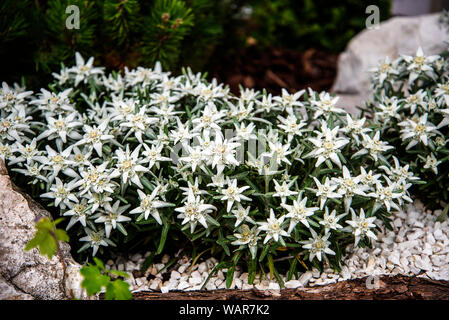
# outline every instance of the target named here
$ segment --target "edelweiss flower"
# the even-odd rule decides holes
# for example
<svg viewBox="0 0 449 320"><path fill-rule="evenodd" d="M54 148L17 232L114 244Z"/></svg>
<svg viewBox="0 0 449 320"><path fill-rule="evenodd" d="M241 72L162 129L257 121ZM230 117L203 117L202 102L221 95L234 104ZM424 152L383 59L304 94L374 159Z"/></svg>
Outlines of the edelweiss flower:
<svg viewBox="0 0 449 320"><path fill-rule="evenodd" d="M93 67L94 58L90 57L86 63L80 54L77 51L75 54L76 62L76 66L73 67L67 70L69 71L67 72L75 74L75 86L78 86L79 83L82 82L86 83L92 76L103 74L103 68L99 67Z"/></svg>
<svg viewBox="0 0 449 320"><path fill-rule="evenodd" d="M72 113L64 118L60 115L59 115L58 119L49 116L47 119L48 127L44 132L37 137L37 140L41 140L45 138L49 140L57 139L58 138L62 140L58 142L62 146L61 142L66 143L67 141L67 137L74 140L79 140L83 137L73 128L79 127L83 125L83 123L75 119L79 115L76 113Z"/></svg>
<svg viewBox="0 0 449 320"><path fill-rule="evenodd" d="M294 115L288 115L287 118L281 117L283 116L278 116L277 118L281 124L277 126L279 127L279 128L284 130L288 135L289 141L296 135L301 137L304 130L300 128L305 127L307 123L306 122L302 120L298 124L298 118Z"/></svg>
<svg viewBox="0 0 449 320"><path fill-rule="evenodd" d="M315 177L313 177L313 178L318 189L314 190L316 195L320 200L320 209L321 211L324 207L325 202L326 203L327 199L334 199L341 198L343 195L334 191L338 188L338 184L332 184L331 186L331 181L327 176L324 183L325 184L321 184L319 180Z"/></svg>
<svg viewBox="0 0 449 320"><path fill-rule="evenodd" d="M273 195L273 197L280 197L281 199L281 203L285 203L287 197L298 194L298 192L289 190L291 188L295 181L294 180L288 183L286 182L288 181L283 181L281 186L275 179L273 181L275 185L275 191L276 191Z"/></svg>
<svg viewBox="0 0 449 320"><path fill-rule="evenodd" d="M19 163L26 162L27 165L31 165L33 162L37 161L43 163L45 162L45 157L41 156L43 152L37 149L36 146L37 140L33 139L30 144L23 145L18 140L14 145L13 153L19 153L19 156L11 155L10 160L7 164L11 165Z"/></svg>
<svg viewBox="0 0 449 320"><path fill-rule="evenodd" d="M118 173L112 174L111 169L106 169L108 165L108 162L104 162L98 166L94 166L90 163L87 168L80 168L80 174L82 178L75 183L75 187L80 188L80 195L83 195L89 192L93 192L97 194L109 193L113 193L117 185L111 182L111 179L118 177Z"/></svg>
<svg viewBox="0 0 449 320"><path fill-rule="evenodd" d="M257 226L255 226L251 229L246 225L244 224L239 227L239 232L241 233L235 233L234 235L237 239L230 244L235 245L240 245L238 246L247 245L250 251L253 258L253 259L256 257L258 240L261 238L258 236L259 230Z"/></svg>
<svg viewBox="0 0 449 320"><path fill-rule="evenodd" d="M360 214L358 217L355 212L351 207L352 220L345 221L352 227L355 238L355 247L359 243L360 239L365 236L372 239L377 240L377 236L369 229L374 228L377 226L373 223L376 219L376 217L370 217L366 218L363 208L360 209Z"/></svg>
<svg viewBox="0 0 449 320"><path fill-rule="evenodd" d="M350 133L352 137L356 140L357 144L361 144L360 143L359 137L364 135L366 133L371 131L371 129L369 128L364 127L365 122L367 118L363 118L358 120L354 120L351 115L347 114L346 116L346 120L347 124L344 128L341 129L341 132L348 134Z"/></svg>
<svg viewBox="0 0 449 320"><path fill-rule="evenodd" d="M250 206L247 206L245 209L239 202L237 209L235 209L231 211L235 217L236 218L235 227L236 227L242 223L242 222L247 221L253 224L257 224L256 223L250 216L249 218Z"/></svg>
<svg viewBox="0 0 449 320"><path fill-rule="evenodd" d="M20 105L25 102L25 98L31 96L33 92L31 91L21 91L19 86L17 84L14 88L10 88L6 82L2 82L2 87L0 90L0 110L4 110L8 112L12 111L12 109L18 105Z"/></svg>
<svg viewBox="0 0 449 320"><path fill-rule="evenodd" d="M190 191L196 196L201 195L208 194L208 192L204 190L200 190L199 188L199 184L198 177L195 177L195 180L193 184L189 181L187 181L188 185L187 187L180 187L180 190L184 191L183 193L186 197L184 200L186 199Z"/></svg>
<svg viewBox="0 0 449 320"><path fill-rule="evenodd" d="M108 121L103 121L99 126L95 126L83 125L83 129L85 133L83 139L79 140L75 145L75 146L87 144L94 149L101 158L102 154L102 149L104 141L110 140L114 138L114 136L106 133L106 130L108 125Z"/></svg>
<svg viewBox="0 0 449 320"><path fill-rule="evenodd" d="M131 221L131 218L122 215L131 205L120 206L120 202L121 201L117 200L112 207L110 203L106 203L100 213L93 218L97 218L94 223L104 223L105 227L106 237L109 238L111 230L118 227L121 232L127 235L127 234L120 222L124 222Z"/></svg>
<svg viewBox="0 0 449 320"><path fill-rule="evenodd" d="M110 245L115 246L115 244L111 241L105 237L105 233L104 229L100 229L99 231L94 231L90 229L85 229L85 230L87 234L86 236L79 239L79 241L84 242L88 242L83 246L81 247L79 251L85 250L86 249L90 247L93 248L92 256L95 256L100 246L106 246Z"/></svg>
<svg viewBox="0 0 449 320"><path fill-rule="evenodd" d="M443 104L443 101L448 107L449 105L449 82L447 81L444 83L439 83L437 84L437 88L434 90L435 94L435 98L438 98L438 102L439 104Z"/></svg>
<svg viewBox="0 0 449 320"><path fill-rule="evenodd" d="M407 119L399 123L399 126L403 127L400 132L401 132L401 138L405 141L411 139L406 148L406 150L411 148L420 142L422 142L427 147L429 138L437 134L436 126L431 123L427 121L428 115L427 113L416 119L415 117L413 120Z"/></svg>
<svg viewBox="0 0 449 320"><path fill-rule="evenodd" d="M53 116L65 114L69 114L75 112L75 108L71 103L69 97L73 90L74 89L70 88L58 93L50 92L42 88L38 99L33 100L29 103L38 105L40 109L44 111L47 116Z"/></svg>
<svg viewBox="0 0 449 320"><path fill-rule="evenodd" d="M388 79L393 75L398 75L399 72L396 67L396 63L392 63L389 58L390 57L386 57L384 61L380 63L377 67L369 70L371 72L373 72L373 77L372 77L375 84L375 86L381 86L384 82L384 81Z"/></svg>
<svg viewBox="0 0 449 320"><path fill-rule="evenodd" d="M219 125L224 120L222 119L226 114L223 110L218 111L215 105L210 101L202 111L202 116L192 120L192 124L195 126L193 131L210 130L216 130L220 131L221 129Z"/></svg>
<svg viewBox="0 0 449 320"><path fill-rule="evenodd" d="M273 209L270 209L270 216L267 220L267 222L257 222L260 226L257 228L261 231L265 231L266 232L266 236L263 243L267 243L270 239L275 239L273 240L277 242L279 241L283 242L282 237L289 237L289 233L284 230L282 226L283 222L286 217L285 215L282 216L277 219L276 218Z"/></svg>
<svg viewBox="0 0 449 320"><path fill-rule="evenodd" d="M238 166L239 164L235 157L236 150L235 149L240 146L240 143L232 142L232 140L223 139L221 132L217 132L217 133L210 149L211 153L210 161L209 162L213 168L217 167L217 173L218 175L222 173L226 165L234 165Z"/></svg>
<svg viewBox="0 0 449 320"><path fill-rule="evenodd" d="M434 71L432 65L432 63L436 61L439 57L438 55L429 56L425 56L421 47L419 47L414 57L410 56L403 56L403 59L408 63L407 70L410 71L409 82L410 84L414 82L421 74L425 73L430 77L434 77Z"/></svg>
<svg viewBox="0 0 449 320"><path fill-rule="evenodd" d="M388 143L380 140L380 131L376 131L373 138L365 134L362 135L363 139L362 143L363 149L362 149L355 153L352 157L358 157L365 154L369 154L377 163L379 157L385 152L389 150L394 148L393 146L389 146Z"/></svg>
<svg viewBox="0 0 449 320"><path fill-rule="evenodd" d="M370 188L376 184L381 176L381 174L373 174L373 171L371 170L367 172L363 167L360 167L360 172L361 172L359 176L360 178L360 182Z"/></svg>
<svg viewBox="0 0 449 320"><path fill-rule="evenodd" d="M351 177L351 173L349 171L346 166L343 166L343 177L339 177L337 178L333 177L332 179L340 188L336 191L346 198L344 199L346 211L348 211L351 204L353 196L356 195L362 196L366 196L365 192L366 188L365 186L360 184L361 177L359 176L355 177Z"/></svg>
<svg viewBox="0 0 449 320"><path fill-rule="evenodd" d="M432 152L430 156L427 156L426 161L423 167L425 169L430 169L436 174L438 174L438 166L442 161L437 160L434 154Z"/></svg>
<svg viewBox="0 0 449 320"><path fill-rule="evenodd" d="M68 205L69 210L63 213L63 216L69 216L71 217L69 222L65 230L69 230L76 222L80 222L83 227L87 227L86 226L87 219L91 213L89 210L90 209L88 203L87 204L87 199L83 198L80 202L77 203L73 202L69 202Z"/></svg>
<svg viewBox="0 0 449 320"><path fill-rule="evenodd" d="M280 97L275 97L273 100L279 103L282 107L282 109L286 109L289 114L293 114L293 107L299 107L304 105L299 101L299 100L301 96L305 93L305 90L301 90L293 94L289 94L287 90L286 89L282 89L282 96Z"/></svg>
<svg viewBox="0 0 449 320"><path fill-rule="evenodd" d="M150 170L141 165L142 161L139 156L140 145L131 153L129 151L129 145L127 145L125 153L122 149L117 149L115 153L117 161L117 167L112 173L112 175L117 176L121 176L124 184L128 183L128 179L135 184L140 188L143 189L143 185L141 183L139 173L143 172L147 172Z"/></svg>
<svg viewBox="0 0 449 320"><path fill-rule="evenodd" d="M188 145L189 141L194 137L198 135L198 133L189 130L189 122L186 122L186 125L182 124L182 123L178 117L176 118L177 124L177 129L175 130L171 130L170 138L173 142L173 144L175 144L179 142L184 146L184 145Z"/></svg>
<svg viewBox="0 0 449 320"><path fill-rule="evenodd" d="M262 97L262 101L256 100L256 102L259 106L258 111L257 109L255 113L263 112L268 113L278 109L279 106L278 105L275 101L272 101L272 95L270 94L266 95L263 95Z"/></svg>
<svg viewBox="0 0 449 320"><path fill-rule="evenodd" d="M398 105L399 101L396 97L392 97L391 99L384 99L383 102L378 104L378 108L381 111L377 111L375 114L376 117L380 118L384 125L392 118L399 120L401 119L399 112L401 109L401 105Z"/></svg>
<svg viewBox="0 0 449 320"><path fill-rule="evenodd" d="M67 147L64 151L60 152L55 151L48 145L46 145L47 156L41 159L42 163L45 165L44 168L45 170L49 171L50 174L48 178L51 183L61 170L65 174L71 177L76 178L79 176L76 173L71 167L74 163L70 159L70 155L72 150L72 146Z"/></svg>
<svg viewBox="0 0 449 320"><path fill-rule="evenodd" d="M65 209L67 205L68 205L70 201L78 203L79 201L76 196L70 191L75 188L73 181L69 183L64 183L56 176L56 184L53 184L50 188L50 192L45 193L41 194L41 197L46 198L55 199L55 207L59 206L61 209Z"/></svg>
<svg viewBox="0 0 449 320"><path fill-rule="evenodd" d="M331 97L330 93L324 92L320 92L318 99L314 99L316 93L311 89L309 87L309 94L311 98L311 105L317 107L313 117L316 119L324 114L327 118L331 113L345 114L346 110L336 107L336 104L340 97Z"/></svg>
<svg viewBox="0 0 449 320"><path fill-rule="evenodd" d="M161 155L163 147L163 145L161 144L154 145L150 147L146 144L143 144L144 149L145 149L142 153L143 159L140 164L150 163L148 169L151 169L155 164L157 169L159 169L160 165L159 164L160 161L171 161L171 159L167 157L165 157Z"/></svg>
<svg viewBox="0 0 449 320"><path fill-rule="evenodd" d="M251 140L255 140L258 138L257 137L253 132L253 131L255 128L255 127L254 123L250 123L247 127L243 122L239 125L238 124L234 124L236 131L236 136L239 140L240 139L247 141L253 139Z"/></svg>
<svg viewBox="0 0 449 320"><path fill-rule="evenodd" d="M405 98L405 103L403 108L406 109L410 109L411 114L414 114L418 107L425 108L426 104L427 104L425 100L426 96L426 92L421 89L416 92L416 93L412 94Z"/></svg>
<svg viewBox="0 0 449 320"><path fill-rule="evenodd" d="M323 121L321 127L321 132L317 132L318 136L315 138L308 138L315 146L317 148L304 157L313 157L317 158L317 163L316 161L315 167L319 167L323 162L329 159L339 167L341 167L341 162L338 155L342 147L349 143L348 139L342 137L338 139L337 135L339 131L339 127L338 126L332 129L332 130L327 127L327 123Z"/></svg>
<svg viewBox="0 0 449 320"><path fill-rule="evenodd" d="M323 218L319 223L325 227L325 234L326 234L331 230L336 230L344 228L339 224L338 223L339 220L346 215L346 213L338 215L337 217L336 212L336 210L334 210L329 214L328 206L327 208L326 206L325 211Z"/></svg>
<svg viewBox="0 0 449 320"><path fill-rule="evenodd" d="M293 201L293 205L288 205L281 202L281 206L286 209L288 213L285 217L290 219L290 223L288 233L292 233L291 232L300 221L303 224L310 229L310 226L307 220L307 217L312 216L314 212L318 210L318 207L306 207L307 201L307 196L303 200L300 194L297 199Z"/></svg>
<svg viewBox="0 0 449 320"><path fill-rule="evenodd" d="M392 208L396 210L400 210L400 207L393 201L396 199L401 198L402 194L396 191L397 187L396 183L392 183L391 180L386 177L385 178L389 186L383 186L380 182L376 183L376 189L375 193L369 194L376 198L376 202L373 208L373 213L379 209L383 203L389 213Z"/></svg>
<svg viewBox="0 0 449 320"><path fill-rule="evenodd" d="M393 157L393 158L395 166L394 168L387 166L379 166L379 170L380 169L384 170L388 177L390 179L401 184L406 182L407 181L419 180L419 177L414 177L414 173L409 171L409 164L403 165L405 166L400 166L399 160L394 156Z"/></svg>
<svg viewBox="0 0 449 320"><path fill-rule="evenodd" d="M250 188L249 186L237 187L237 179L233 179L232 182L227 176L226 178L228 188L224 188L220 191L223 195L224 196L220 199L223 201L227 200L227 212L230 212L234 202L241 202L241 200L250 201L252 201L252 199L242 194L243 192L244 191Z"/></svg>
<svg viewBox="0 0 449 320"><path fill-rule="evenodd" d="M175 212L176 211L181 213L176 217L183 219L182 224L183 225L189 222L190 224L190 230L192 234L195 229L198 222L205 228L208 229L207 221L208 213L216 210L215 206L209 204L205 204L203 199L202 201L198 195L196 198L191 189L189 193L186 201L183 207L175 208Z"/></svg>
<svg viewBox="0 0 449 320"><path fill-rule="evenodd" d="M146 133L150 125L158 122L157 118L148 117L146 113L146 108L142 107L138 113L132 114L128 114L125 122L120 122L120 127L128 128L125 137L126 139L132 132L140 143L143 144L143 140L142 135Z"/></svg>
<svg viewBox="0 0 449 320"><path fill-rule="evenodd" d="M295 151L290 149L290 143L282 144L281 142L277 141L276 142L268 141L268 143L270 151L265 153L261 154L261 157L267 157L270 159L274 158L277 165L280 166L283 161L289 165L291 165L291 163L287 156Z"/></svg>
<svg viewBox="0 0 449 320"><path fill-rule="evenodd" d="M310 229L312 236L308 241L301 241L301 243L304 243L303 248L309 250L309 261L312 261L316 256L320 262L326 254L335 255L335 252L329 248L330 243L327 239L330 237L330 233L326 233L322 236L318 236L316 232L312 229Z"/></svg>

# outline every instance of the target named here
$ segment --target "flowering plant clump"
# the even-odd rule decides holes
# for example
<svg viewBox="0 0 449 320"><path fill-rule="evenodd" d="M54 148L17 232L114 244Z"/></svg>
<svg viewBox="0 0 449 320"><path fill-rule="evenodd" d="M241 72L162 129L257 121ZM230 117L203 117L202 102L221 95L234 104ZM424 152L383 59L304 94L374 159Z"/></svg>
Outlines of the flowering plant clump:
<svg viewBox="0 0 449 320"><path fill-rule="evenodd" d="M368 112L374 120L373 124L381 133L381 137L395 147L399 162L410 165L410 170L420 177L422 181L410 190L416 189L420 198L430 206L446 205L449 201L449 149L447 145L449 138L449 71L449 63L447 57L443 55L426 56L420 47L414 56L402 56L394 61L387 59L374 70L372 84L375 91L373 101L367 104Z"/></svg>
<svg viewBox="0 0 449 320"><path fill-rule="evenodd" d="M104 254L113 246L138 245L152 246L159 253L168 245L196 252L207 250L221 259L221 267L233 269L238 264L247 263L251 282L258 270L263 272L266 267L276 276L278 266L289 270L290 279L301 268L313 265L319 268L326 262L338 270L346 245L370 246L381 225L389 226L389 214L410 200L408 190L414 178L407 165L402 167L391 153L392 146L380 139L380 132L366 126L365 118L356 119L336 106L337 99L324 92L302 91L292 94L285 90L278 96L242 88L240 96L233 96L224 85L206 81L201 74L194 74L188 69L180 76L172 76L157 64L153 69L140 68L106 75L102 69L94 66L92 58L86 61L77 53L76 66L62 69L48 89L33 93L19 86L11 87L4 83L0 96L1 122L0 126L1 156L13 171L25 177L40 197L59 209L61 215L68 218L67 228L80 243L79 253Z"/></svg>

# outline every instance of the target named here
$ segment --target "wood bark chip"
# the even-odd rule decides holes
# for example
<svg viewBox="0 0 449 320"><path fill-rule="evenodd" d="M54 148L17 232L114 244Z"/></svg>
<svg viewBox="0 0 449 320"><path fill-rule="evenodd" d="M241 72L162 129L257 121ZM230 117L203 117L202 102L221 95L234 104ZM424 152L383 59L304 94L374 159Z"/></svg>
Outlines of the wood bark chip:
<svg viewBox="0 0 449 320"><path fill-rule="evenodd" d="M329 285L291 289L283 289L279 291L265 290L267 291L251 290L225 290L203 291L175 291L167 293L153 292L145 291L134 293L134 300L249 300L392 300L421 299L428 300L432 299L443 300L449 300L449 281L438 281L415 277L400 276L386 277L379 278L378 288L367 289L366 282L366 278L344 281Z"/></svg>

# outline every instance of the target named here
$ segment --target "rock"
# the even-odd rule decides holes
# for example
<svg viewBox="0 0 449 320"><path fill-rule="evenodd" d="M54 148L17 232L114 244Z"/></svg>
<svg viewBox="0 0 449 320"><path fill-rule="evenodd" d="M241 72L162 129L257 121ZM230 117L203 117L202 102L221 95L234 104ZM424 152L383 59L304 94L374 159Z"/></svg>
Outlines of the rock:
<svg viewBox="0 0 449 320"><path fill-rule="evenodd" d="M125 266L125 270L128 271L132 271L140 269L138 267L138 266L135 265L132 261L128 261Z"/></svg>
<svg viewBox="0 0 449 320"><path fill-rule="evenodd" d="M28 251L24 251L27 242L34 236L36 219L43 217L50 217L49 213L11 182L3 161L0 158L0 271L2 286L5 290L0 290L0 299L7 299L11 297L29 299L70 299L74 298L83 299L88 298L81 286L82 277L79 273L80 265L75 262L70 254L70 245L61 242L62 261L57 254L51 260L40 254L37 248Z"/></svg>
<svg viewBox="0 0 449 320"><path fill-rule="evenodd" d="M162 293L168 293L170 289L168 286L163 286L160 288L161 292Z"/></svg>
<svg viewBox="0 0 449 320"><path fill-rule="evenodd" d="M143 285L147 282L147 279L144 277L139 278L135 279L136 283L137 286L139 287Z"/></svg>
<svg viewBox="0 0 449 320"><path fill-rule="evenodd" d="M216 287L219 287L224 281L221 279L216 279L214 283Z"/></svg>
<svg viewBox="0 0 449 320"><path fill-rule="evenodd" d="M422 230L416 230L416 231L412 233L407 235L408 240L410 241L415 240L421 237L424 233Z"/></svg>
<svg viewBox="0 0 449 320"><path fill-rule="evenodd" d="M201 283L202 283L203 280L199 272L198 271L194 271L191 275L191 276L188 281L192 285L197 285Z"/></svg>
<svg viewBox="0 0 449 320"><path fill-rule="evenodd" d="M441 229L436 229L433 234L435 239L438 240L442 240L442 241L446 239L446 238Z"/></svg>
<svg viewBox="0 0 449 320"><path fill-rule="evenodd" d="M435 14L425 15L410 17L394 17L380 24L378 29L364 30L351 40L346 49L339 57L338 62L338 70L336 79L333 86L332 91L339 96L350 95L352 100L345 105L345 99L340 98L339 103L349 111L354 110L353 106L360 105L360 102L368 98L370 91L370 73L367 71L378 65L379 61L388 56L392 60L397 58L400 54L411 55L415 54L420 45L426 55L440 54L448 48L444 41L449 39L449 35L444 28L440 28L438 21L439 13Z"/></svg>
<svg viewBox="0 0 449 320"><path fill-rule="evenodd" d="M237 289L241 289L243 284L243 282L240 278L236 278L235 280L235 284Z"/></svg>
<svg viewBox="0 0 449 320"><path fill-rule="evenodd" d="M392 252L388 257L388 261L396 265L399 265L400 263L400 256L398 252Z"/></svg>
<svg viewBox="0 0 449 320"><path fill-rule="evenodd" d="M313 273L309 271L307 271L300 276L298 280L301 284L302 286L306 286L309 281L313 277Z"/></svg>
<svg viewBox="0 0 449 320"><path fill-rule="evenodd" d="M142 254L138 253L135 254L130 257L130 258L133 262L137 262L142 258Z"/></svg>
<svg viewBox="0 0 449 320"><path fill-rule="evenodd" d="M173 279L179 279L181 278L181 274L177 271L176 272L175 270L171 272L171 274L170 278Z"/></svg>
<svg viewBox="0 0 449 320"><path fill-rule="evenodd" d="M206 271L207 271L208 267L207 269L207 264L204 262L198 265L198 272L202 273Z"/></svg>
<svg viewBox="0 0 449 320"><path fill-rule="evenodd" d="M302 287L302 285L301 281L297 280L292 280L285 282L285 288L290 289L294 289L300 287Z"/></svg>
<svg viewBox="0 0 449 320"><path fill-rule="evenodd" d="M3 278L3 277L0 276L0 300L32 300L35 298L34 297L17 289Z"/></svg>
<svg viewBox="0 0 449 320"><path fill-rule="evenodd" d="M181 274L185 272L188 267L187 265L182 265L178 268L178 272L181 273Z"/></svg>
<svg viewBox="0 0 449 320"><path fill-rule="evenodd" d="M217 285L217 289L225 289L226 287L226 283L223 281L218 287Z"/></svg>
<svg viewBox="0 0 449 320"><path fill-rule="evenodd" d="M215 286L214 282L208 282L205 287L207 291L208 290L216 290L216 286Z"/></svg>
<svg viewBox="0 0 449 320"><path fill-rule="evenodd" d="M243 281L242 290L251 290L253 289L253 285L248 284L246 281Z"/></svg>
<svg viewBox="0 0 449 320"><path fill-rule="evenodd" d="M270 282L268 288L270 290L280 290L280 286L279 283L275 282Z"/></svg>
<svg viewBox="0 0 449 320"><path fill-rule="evenodd" d="M150 289L154 290L158 289L160 284L161 284L161 280L157 278L153 280L152 280L149 286Z"/></svg>
<svg viewBox="0 0 449 320"><path fill-rule="evenodd" d="M169 255L166 254L162 257L161 262L163 264L164 264L168 263L170 258Z"/></svg>

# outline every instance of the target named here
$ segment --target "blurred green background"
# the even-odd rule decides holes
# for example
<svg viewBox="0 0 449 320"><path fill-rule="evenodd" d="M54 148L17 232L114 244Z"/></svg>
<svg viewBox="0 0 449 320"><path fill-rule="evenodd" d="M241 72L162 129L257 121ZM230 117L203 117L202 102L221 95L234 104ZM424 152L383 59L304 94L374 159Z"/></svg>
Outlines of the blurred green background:
<svg viewBox="0 0 449 320"><path fill-rule="evenodd" d="M337 53L343 50L350 39L365 27L366 7L373 4L379 7L382 21L390 16L391 0L344 0L336 1L314 0L157 0L101 0L97 1L75 0L2 0L0 4L0 80L9 82L18 81L24 76L27 86L36 89L51 80L51 72L59 70L61 62L69 66L74 63L74 54L77 50L85 57L94 56L97 65L103 65L110 69L121 69L125 66L133 68L139 65L151 67L158 59L165 67L177 74L182 66L191 66L194 71L214 71L226 57L250 46L262 51L268 48L284 48L301 51L311 48ZM80 29L66 29L66 20L70 13L65 13L68 5L77 5L80 10Z"/></svg>

